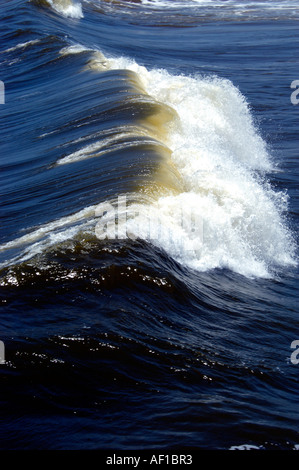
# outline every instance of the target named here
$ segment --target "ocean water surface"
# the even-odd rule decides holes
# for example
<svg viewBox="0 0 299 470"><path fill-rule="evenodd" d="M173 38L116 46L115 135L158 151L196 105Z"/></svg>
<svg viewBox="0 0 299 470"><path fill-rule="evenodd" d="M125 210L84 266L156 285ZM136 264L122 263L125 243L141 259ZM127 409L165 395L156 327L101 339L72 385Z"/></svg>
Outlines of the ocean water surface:
<svg viewBox="0 0 299 470"><path fill-rule="evenodd" d="M226 450L233 449L298 450L298 382L299 362L297 237L299 208L298 193L298 97L295 80L299 80L298 59L299 1L181 0L3 0L0 13L0 131L1 199L0 274L1 310L0 317L1 449L101 449L136 450L167 449Z"/></svg>

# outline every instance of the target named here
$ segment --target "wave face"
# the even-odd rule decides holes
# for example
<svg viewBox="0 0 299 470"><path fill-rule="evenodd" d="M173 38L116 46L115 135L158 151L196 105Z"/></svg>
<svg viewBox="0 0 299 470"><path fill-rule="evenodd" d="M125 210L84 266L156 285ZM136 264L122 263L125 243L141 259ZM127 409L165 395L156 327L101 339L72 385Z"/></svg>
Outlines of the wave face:
<svg viewBox="0 0 299 470"><path fill-rule="evenodd" d="M0 105L1 163L0 304L1 328L0 372L3 379L3 432L1 449L191 449L296 449L298 445L297 387L296 342L298 285L297 240L298 215L297 110L289 98L297 71L295 58L298 14L297 2L162 0L64 0L5 1L0 14L0 78L5 86L5 104Z"/></svg>
<svg viewBox="0 0 299 470"><path fill-rule="evenodd" d="M229 80L216 77L190 77L182 75L172 75L164 70L150 70L125 57L107 59L100 51L90 51L78 45L61 49L60 54L65 60L68 56L88 54L87 69L100 74L103 81L108 71L124 73L125 86L129 82L133 94L115 102L115 107L130 106L141 114L148 107L148 113L136 123L99 132L92 144L79 141L79 149L58 159L56 165L64 165L94 158L104 158L112 152L127 150L146 144L155 148L160 160L148 186L161 187L155 194L151 189L152 200L138 203L138 193L149 192L144 183L136 191L137 202L127 209L136 215L126 219L122 232L154 243L183 265L202 271L217 268L227 268L247 276L268 277L275 266L295 265L292 237L284 223L282 214L287 208L287 199L284 192L275 192L264 175L274 169L266 145L254 124L246 99ZM22 261L57 242L71 238L80 230L94 231L97 222L95 205L80 210L77 214L52 222L0 247L2 251L33 242ZM196 232L194 225L181 222L184 214L200 222ZM127 196L129 202L131 191Z"/></svg>

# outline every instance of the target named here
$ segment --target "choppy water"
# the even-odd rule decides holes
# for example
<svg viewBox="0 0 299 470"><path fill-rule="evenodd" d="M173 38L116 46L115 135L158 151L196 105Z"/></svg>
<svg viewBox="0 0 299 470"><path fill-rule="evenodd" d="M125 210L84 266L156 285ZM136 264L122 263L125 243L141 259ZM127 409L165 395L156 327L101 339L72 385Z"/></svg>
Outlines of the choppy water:
<svg viewBox="0 0 299 470"><path fill-rule="evenodd" d="M143 0L137 1L5 0L1 6L0 78L5 87L5 103L0 105L1 147L1 233L0 237L1 337L5 350L5 363L0 365L1 389L1 449L150 449L157 448L230 449L249 445L259 449L294 449L298 447L298 366L292 342L298 339L297 233L298 223L298 111L292 82L298 79L298 1L273 1Z"/></svg>

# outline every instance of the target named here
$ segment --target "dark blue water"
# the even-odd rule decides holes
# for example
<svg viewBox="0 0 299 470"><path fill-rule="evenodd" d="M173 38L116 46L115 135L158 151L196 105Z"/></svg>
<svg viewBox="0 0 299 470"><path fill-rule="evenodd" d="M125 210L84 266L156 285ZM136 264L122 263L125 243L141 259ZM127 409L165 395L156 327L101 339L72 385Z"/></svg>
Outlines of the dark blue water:
<svg viewBox="0 0 299 470"><path fill-rule="evenodd" d="M0 367L1 391L1 449L172 449L225 450L250 446L256 449L298 449L298 356L291 344L298 339L298 269L296 252L298 221L298 112L291 83L298 79L299 2L221 1L112 1L7 0L2 3L0 17L0 78L6 88L0 105L1 209L0 259L2 363Z"/></svg>

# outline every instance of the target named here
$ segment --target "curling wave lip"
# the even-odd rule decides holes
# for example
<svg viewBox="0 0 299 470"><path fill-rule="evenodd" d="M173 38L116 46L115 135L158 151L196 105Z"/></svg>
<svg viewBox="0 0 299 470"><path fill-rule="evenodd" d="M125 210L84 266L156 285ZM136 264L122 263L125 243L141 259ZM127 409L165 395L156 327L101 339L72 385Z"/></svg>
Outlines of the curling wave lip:
<svg viewBox="0 0 299 470"><path fill-rule="evenodd" d="M56 12L66 17L77 19L80 19L84 17L82 9L82 6L80 2L75 0L34 0L37 5L49 6Z"/></svg>

